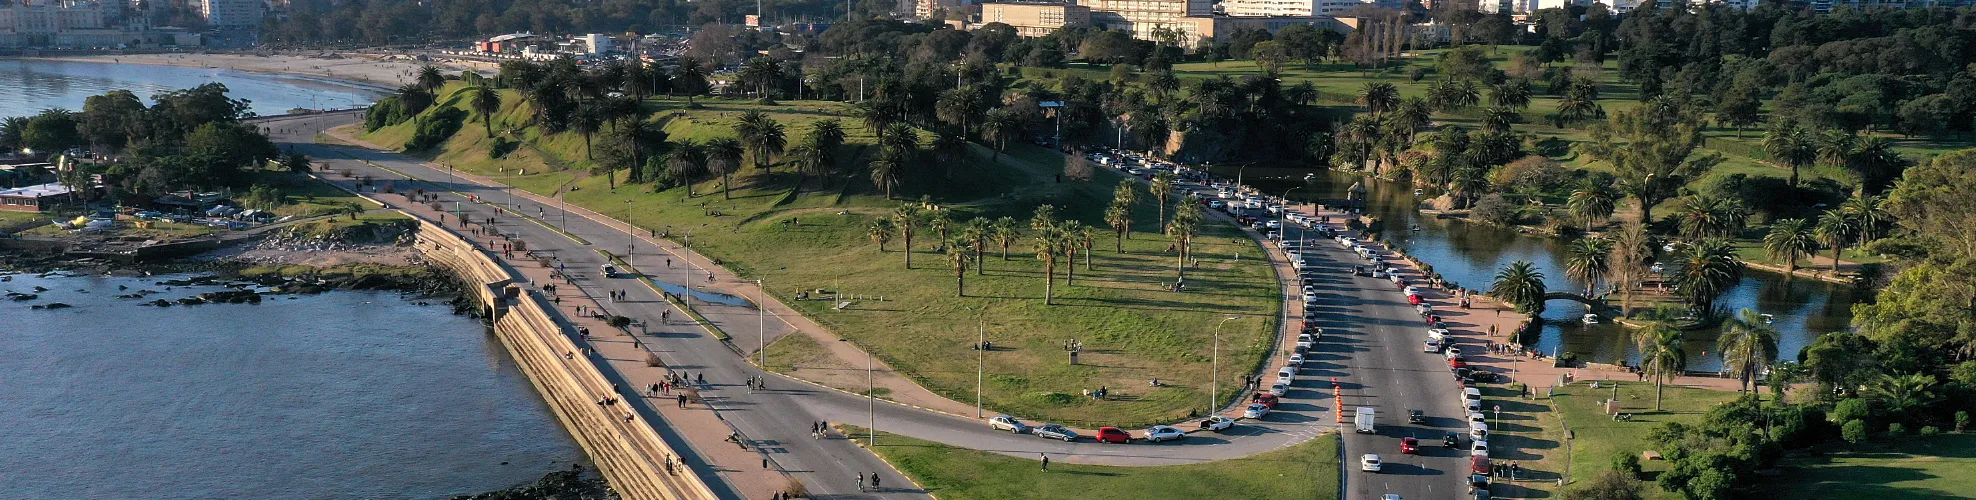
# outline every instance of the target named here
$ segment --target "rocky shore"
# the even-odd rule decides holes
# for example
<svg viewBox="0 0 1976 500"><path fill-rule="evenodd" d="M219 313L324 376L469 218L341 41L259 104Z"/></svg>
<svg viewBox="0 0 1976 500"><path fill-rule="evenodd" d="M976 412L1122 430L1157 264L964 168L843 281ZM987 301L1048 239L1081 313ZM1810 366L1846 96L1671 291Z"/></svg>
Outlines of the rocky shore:
<svg viewBox="0 0 1976 500"><path fill-rule="evenodd" d="M544 499L567 500L602 500L619 498L608 489L607 482L594 467L572 465L569 470L553 472L535 482L503 490L471 495L454 496L452 500L539 500Z"/></svg>

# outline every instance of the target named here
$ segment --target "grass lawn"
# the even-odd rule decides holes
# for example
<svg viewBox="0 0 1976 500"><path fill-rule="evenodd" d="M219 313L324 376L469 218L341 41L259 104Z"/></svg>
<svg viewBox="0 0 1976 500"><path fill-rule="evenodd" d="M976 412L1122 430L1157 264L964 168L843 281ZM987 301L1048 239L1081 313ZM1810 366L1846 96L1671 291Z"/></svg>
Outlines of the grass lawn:
<svg viewBox="0 0 1976 500"><path fill-rule="evenodd" d="M1621 412L1635 415L1630 421L1616 421L1604 412L1601 402L1613 397L1614 391L1609 381L1599 389L1592 389L1589 382L1581 381L1557 388L1550 413L1538 414L1537 424L1545 437L1565 444L1566 453L1548 455L1531 467L1539 470L1561 472L1567 470L1573 483L1588 481L1611 468L1612 457L1617 453L1637 454L1652 448L1646 438L1650 430L1664 422L1698 423L1707 409L1735 399L1738 393L1670 386L1665 388L1662 411L1655 411L1654 385L1650 382L1620 382L1617 391ZM1666 492L1651 484L1646 484L1642 491L1648 499L1676 499L1678 495ZM1668 461L1642 461L1643 469L1650 475L1668 469Z"/></svg>
<svg viewBox="0 0 1976 500"><path fill-rule="evenodd" d="M554 157L525 166L514 158L485 162L487 143L476 116L438 151L421 153L538 193L563 193L566 202L620 218L683 242L750 279L765 279L770 292L937 393L960 400L972 400L975 388L975 322L985 316L987 335L999 348L987 358L986 404L995 411L1068 424L1138 426L1181 419L1204 408L1214 328L1223 316L1244 315L1221 328L1223 375L1258 367L1269 350L1280 305L1273 270L1256 258L1262 251L1230 224L1205 224L1194 245L1199 267L1187 270L1188 293L1165 291L1177 273L1167 238L1144 232L1158 226L1157 210L1148 190L1139 184L1133 235L1117 253L1101 216L1122 176L1102 170L1090 181L1057 181L1064 157L1048 150L1022 144L999 156L978 145L963 165L916 165L893 201L872 185L861 165L843 173L803 179L783 165L768 172L746 167L732 177L731 197L722 193L719 178L654 193L652 184L617 185L582 168L582 143L567 132L542 139L529 127L512 136L538 138L536 150ZM1029 216L1039 204L1055 205L1062 216L1094 228L1094 251L1078 258L1074 282L1065 284L1066 262L1058 261L1054 305L1043 305L1043 266L1026 236L1011 244L1006 261L998 244L988 244L983 269L967 272L965 297L956 297L955 275L943 255L932 251L939 234L922 225L911 244L912 266L907 269L904 239L896 237L881 250L865 234L870 222L923 195L948 211L956 225L974 217L1012 217L1027 234ZM647 100L673 138L709 138L730 134L728 125L745 110L762 110L787 126L789 137L800 137L820 116L850 115L843 103L786 101L776 106L703 98L699 108L688 109L684 100ZM771 367L812 368L814 347L794 344L772 346ZM858 121L846 118L847 146L838 153L848 165L860 165L871 138ZM854 296L855 307L837 311L828 300L793 300L796 292L822 290ZM1069 366L1060 345L1074 337L1086 345L1079 365ZM522 124L525 104L512 103L495 123ZM1117 396L1101 400L1080 397L1081 391L1103 386ZM398 125L365 137L387 146ZM1240 377L1224 376L1223 394L1233 394ZM1168 383L1156 390L1145 383L1154 377Z"/></svg>
<svg viewBox="0 0 1976 500"><path fill-rule="evenodd" d="M1162 498L1339 499L1338 439L1330 433L1302 444L1244 458L1192 465L1133 467L1082 465L1052 461L1048 471L1041 470L1040 461L960 448L879 432L875 452L924 487L929 494L944 499L1068 498L1137 500ZM864 428L841 426L850 436L866 436Z"/></svg>
<svg viewBox="0 0 1976 500"><path fill-rule="evenodd" d="M1787 460L1785 475L1764 481L1762 488L1781 498L1829 499L1966 498L1976 489L1976 444L1976 434L1945 434L1931 437L1906 437L1869 450Z"/></svg>

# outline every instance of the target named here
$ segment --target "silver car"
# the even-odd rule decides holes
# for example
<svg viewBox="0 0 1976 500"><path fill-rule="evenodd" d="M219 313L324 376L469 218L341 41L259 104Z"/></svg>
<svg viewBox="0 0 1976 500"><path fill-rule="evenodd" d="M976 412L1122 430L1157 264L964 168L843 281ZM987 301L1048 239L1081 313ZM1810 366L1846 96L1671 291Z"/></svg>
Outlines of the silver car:
<svg viewBox="0 0 1976 500"><path fill-rule="evenodd" d="M1060 439L1066 442L1072 442L1077 440L1080 436L1073 431L1056 424L1045 424L1031 428L1031 433L1038 437L1052 439Z"/></svg>
<svg viewBox="0 0 1976 500"><path fill-rule="evenodd" d="M1023 433L1029 431L1030 427L1014 417L1007 415L999 415L989 420L991 428L998 430L1006 430L1015 433Z"/></svg>

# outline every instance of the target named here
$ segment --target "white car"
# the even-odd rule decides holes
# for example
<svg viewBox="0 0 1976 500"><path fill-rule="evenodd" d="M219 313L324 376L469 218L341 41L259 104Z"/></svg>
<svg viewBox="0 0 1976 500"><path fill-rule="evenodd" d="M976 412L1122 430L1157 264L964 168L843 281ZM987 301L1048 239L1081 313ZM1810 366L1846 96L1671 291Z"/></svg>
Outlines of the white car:
<svg viewBox="0 0 1976 500"><path fill-rule="evenodd" d="M1379 456L1375 454L1366 454L1361 457L1360 464L1361 470L1367 472L1381 472L1382 462Z"/></svg>
<svg viewBox="0 0 1976 500"><path fill-rule="evenodd" d="M1281 225L1280 220L1271 220L1265 223L1265 227L1271 229L1280 229Z"/></svg>
<svg viewBox="0 0 1976 500"><path fill-rule="evenodd" d="M1402 289L1404 295L1418 295L1419 291L1416 287L1408 286Z"/></svg>
<svg viewBox="0 0 1976 500"><path fill-rule="evenodd" d="M1443 347L1439 340L1429 339L1424 342L1423 347L1423 352L1430 353L1439 353Z"/></svg>
<svg viewBox="0 0 1976 500"><path fill-rule="evenodd" d="M1317 294L1313 291L1305 291L1302 296L1305 303L1315 303L1317 300Z"/></svg>
<svg viewBox="0 0 1976 500"><path fill-rule="evenodd" d="M1248 405L1244 412L1244 418L1255 419L1261 418L1270 412L1270 408L1266 405L1259 403Z"/></svg>
<svg viewBox="0 0 1976 500"><path fill-rule="evenodd" d="M1149 428L1145 434L1145 439L1151 442L1159 442L1183 439L1186 437L1185 431L1169 426L1160 425Z"/></svg>
<svg viewBox="0 0 1976 500"><path fill-rule="evenodd" d="M1305 359L1302 354L1292 354L1288 359L1288 364L1291 366L1296 366L1300 367L1304 363Z"/></svg>
<svg viewBox="0 0 1976 500"><path fill-rule="evenodd" d="M1215 415L1209 417L1201 422L1200 427L1203 430L1219 432L1230 428L1235 424L1235 420L1219 415Z"/></svg>
<svg viewBox="0 0 1976 500"><path fill-rule="evenodd" d="M1468 412L1468 421L1472 423L1482 423L1486 422L1486 416L1483 412Z"/></svg>
<svg viewBox="0 0 1976 500"><path fill-rule="evenodd" d="M1293 367L1286 366L1279 368L1277 375L1277 380L1282 383L1289 384L1295 380L1297 369Z"/></svg>
<svg viewBox="0 0 1976 500"><path fill-rule="evenodd" d="M1456 346L1447 347L1443 355L1450 360L1463 355L1463 352L1461 348Z"/></svg>
<svg viewBox="0 0 1976 500"><path fill-rule="evenodd" d="M1014 417L1007 415L999 415L989 420L991 428L998 430L1006 430L1015 433L1021 433L1029 431L1029 426Z"/></svg>
<svg viewBox="0 0 1976 500"><path fill-rule="evenodd" d="M1280 397L1285 395L1289 387L1287 383L1278 382L1270 387L1269 393Z"/></svg>
<svg viewBox="0 0 1976 500"><path fill-rule="evenodd" d="M1487 441L1474 441L1471 446L1471 456L1485 458L1489 456L1489 449Z"/></svg>

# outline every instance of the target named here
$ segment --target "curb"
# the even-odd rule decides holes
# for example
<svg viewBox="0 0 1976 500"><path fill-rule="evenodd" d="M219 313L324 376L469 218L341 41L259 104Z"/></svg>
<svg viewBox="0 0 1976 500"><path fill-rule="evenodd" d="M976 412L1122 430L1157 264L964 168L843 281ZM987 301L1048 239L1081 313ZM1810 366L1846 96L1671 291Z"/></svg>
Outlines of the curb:
<svg viewBox="0 0 1976 500"><path fill-rule="evenodd" d="M912 484L928 497L937 499L938 496L926 491L926 487L883 456L883 455L873 450L865 444L859 443L856 438L847 433L844 433L847 439L860 448L865 450L885 464L890 467L902 477Z"/></svg>
<svg viewBox="0 0 1976 500"><path fill-rule="evenodd" d="M823 384L772 370L756 365L767 373L773 374L786 379L837 392L862 398L867 397L866 395L828 386ZM945 411L873 396L870 399L898 406L974 421L980 419L957 414Z"/></svg>

